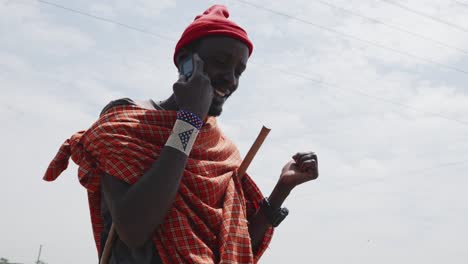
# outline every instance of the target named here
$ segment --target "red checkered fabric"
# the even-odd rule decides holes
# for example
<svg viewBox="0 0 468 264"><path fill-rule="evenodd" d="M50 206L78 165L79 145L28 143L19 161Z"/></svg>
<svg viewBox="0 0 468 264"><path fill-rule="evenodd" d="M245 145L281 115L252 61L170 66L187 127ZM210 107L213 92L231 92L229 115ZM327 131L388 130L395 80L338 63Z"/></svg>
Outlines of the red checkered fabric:
<svg viewBox="0 0 468 264"><path fill-rule="evenodd" d="M232 142L224 136L217 125L215 118L209 117L201 130L191 152L174 202L163 223L153 236L153 241L164 263L256 263L267 247L273 233L273 228L269 228L258 251L253 255L248 229L248 217L258 209L263 194L247 174L241 181L236 175L241 159L238 151ZM100 237L103 226L100 204L100 177L104 172L130 184L134 184L158 157L170 134L176 119L176 112L143 109L137 106L116 106L109 110L87 130L76 133L61 146L56 156L49 165L44 177L45 181L53 181L67 168L69 157L79 166L78 177L81 184L87 189L94 237L98 251L100 250Z"/></svg>

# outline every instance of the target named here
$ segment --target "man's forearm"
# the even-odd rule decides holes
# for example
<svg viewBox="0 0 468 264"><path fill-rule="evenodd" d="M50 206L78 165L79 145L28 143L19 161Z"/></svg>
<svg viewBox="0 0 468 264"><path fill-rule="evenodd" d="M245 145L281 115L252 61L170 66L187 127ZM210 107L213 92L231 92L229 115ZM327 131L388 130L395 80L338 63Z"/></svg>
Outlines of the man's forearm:
<svg viewBox="0 0 468 264"><path fill-rule="evenodd" d="M253 251L256 252L262 241L266 231L271 225L270 221L263 212L261 209L256 214L252 215L249 219L249 234L250 234ZM290 187L278 182L268 198L271 206L274 209L280 208L283 203L291 191Z"/></svg>
<svg viewBox="0 0 468 264"><path fill-rule="evenodd" d="M162 223L176 196L187 160L187 156L176 149L165 146L158 159L149 170L145 172L141 179L132 186L128 186L126 190L116 190L115 185L104 182L104 191L106 196L111 198L108 202L118 233L122 240L127 242L128 246L137 247L145 242L158 227Z"/></svg>

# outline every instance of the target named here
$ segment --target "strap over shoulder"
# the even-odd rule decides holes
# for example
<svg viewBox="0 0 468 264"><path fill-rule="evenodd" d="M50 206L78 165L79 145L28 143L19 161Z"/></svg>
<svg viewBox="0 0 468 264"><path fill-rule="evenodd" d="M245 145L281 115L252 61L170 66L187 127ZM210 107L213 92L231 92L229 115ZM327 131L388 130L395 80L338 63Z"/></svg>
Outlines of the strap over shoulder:
<svg viewBox="0 0 468 264"><path fill-rule="evenodd" d="M122 98L120 99L114 100L107 104L102 110L100 114L101 117L104 113L105 113L110 109L117 106L132 105L137 105L137 103L131 99L129 98Z"/></svg>
<svg viewBox="0 0 468 264"><path fill-rule="evenodd" d="M100 114L100 116L101 116L113 107L118 106L130 105L134 105L139 106L146 109L158 110L162 110L163 109L152 100L151 99L145 100L135 100L128 98L122 98L120 99L114 100L107 104L103 109Z"/></svg>

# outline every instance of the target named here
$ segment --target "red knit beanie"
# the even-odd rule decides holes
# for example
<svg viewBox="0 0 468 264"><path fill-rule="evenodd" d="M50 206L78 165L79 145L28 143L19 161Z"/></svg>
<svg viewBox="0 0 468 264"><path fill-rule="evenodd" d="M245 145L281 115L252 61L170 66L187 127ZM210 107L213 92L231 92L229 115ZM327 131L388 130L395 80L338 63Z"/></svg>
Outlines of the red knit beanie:
<svg viewBox="0 0 468 264"><path fill-rule="evenodd" d="M247 35L246 31L233 22L228 19L229 13L226 7L222 5L214 5L208 9L201 15L196 16L193 22L186 28L176 46L174 54L174 62L177 66L176 60L176 55L185 46L195 41L204 37L218 35L231 37L239 40L246 44L249 49L249 57L253 50L253 45Z"/></svg>

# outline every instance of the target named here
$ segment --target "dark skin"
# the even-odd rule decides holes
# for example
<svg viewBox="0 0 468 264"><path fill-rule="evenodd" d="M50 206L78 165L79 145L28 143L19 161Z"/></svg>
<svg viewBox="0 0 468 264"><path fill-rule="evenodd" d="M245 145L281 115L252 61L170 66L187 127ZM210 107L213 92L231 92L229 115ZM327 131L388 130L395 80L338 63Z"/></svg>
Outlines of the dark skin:
<svg viewBox="0 0 468 264"><path fill-rule="evenodd" d="M188 158L185 154L171 147L163 147L159 157L137 183L130 185L110 175L102 175L102 182L103 192L115 226L121 240L130 248L137 248L143 245L163 222L166 215L171 207L179 187ZM183 109L193 112L203 119L209 116L217 116L221 114L224 103L228 97L238 89L240 75L246 68L248 57L248 47L240 41L227 37L211 37L202 40L195 51L194 60L194 72L188 80L182 75L173 86L173 94L160 105L167 110L175 110ZM318 178L318 167L316 154L312 152L302 152L294 155L290 161L282 169L278 182L269 197L270 203L274 208L279 208L290 193L295 187L305 182ZM258 248L266 231L270 226L267 218L261 211L249 218L249 231L254 251ZM192 52L188 50L182 50L178 55L178 61Z"/></svg>

